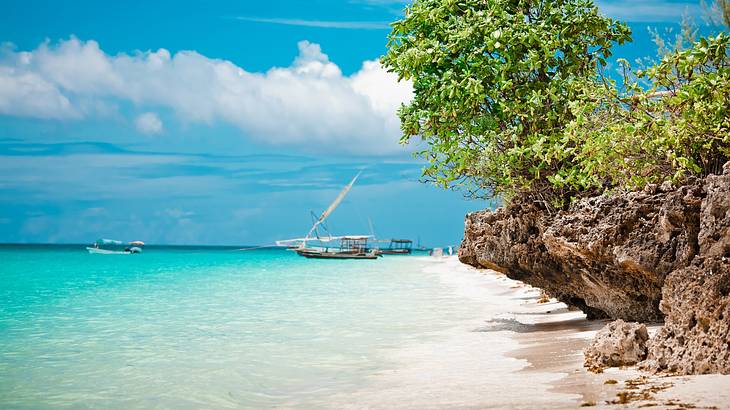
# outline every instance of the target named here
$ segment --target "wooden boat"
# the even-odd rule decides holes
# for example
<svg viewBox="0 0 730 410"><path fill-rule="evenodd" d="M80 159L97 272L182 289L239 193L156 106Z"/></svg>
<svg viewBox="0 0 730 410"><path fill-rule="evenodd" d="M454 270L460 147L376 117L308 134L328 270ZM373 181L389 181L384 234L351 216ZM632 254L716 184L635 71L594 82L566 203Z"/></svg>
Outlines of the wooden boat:
<svg viewBox="0 0 730 410"><path fill-rule="evenodd" d="M368 259L372 260L374 259L378 259L379 255L373 252L369 253L355 254L351 254L339 252L326 252L318 251L314 252L300 251L298 249L297 253L301 256L312 259Z"/></svg>
<svg viewBox="0 0 730 410"><path fill-rule="evenodd" d="M367 236L345 236L340 238L340 243L339 247L333 249L327 248L294 248L298 255L308 258L319 259L377 259L379 255L376 250L371 250L367 248Z"/></svg>
<svg viewBox="0 0 730 410"><path fill-rule="evenodd" d="M367 241L371 236L343 236L335 237L330 235L322 236L319 233L319 227L336 208L342 201L356 181L360 174L359 172L342 190L332 203L329 206L317 219L310 230L304 238L284 240L277 241L277 246L285 246L290 250L294 251L299 255L307 258L318 259L377 259L379 256L375 250L368 249ZM331 248L328 244L334 241L339 241L339 245ZM321 246L307 246L313 242L319 242Z"/></svg>
<svg viewBox="0 0 730 410"><path fill-rule="evenodd" d="M412 253L412 245L413 241L405 239L391 239L388 247L376 250L376 253L380 255L407 255Z"/></svg>

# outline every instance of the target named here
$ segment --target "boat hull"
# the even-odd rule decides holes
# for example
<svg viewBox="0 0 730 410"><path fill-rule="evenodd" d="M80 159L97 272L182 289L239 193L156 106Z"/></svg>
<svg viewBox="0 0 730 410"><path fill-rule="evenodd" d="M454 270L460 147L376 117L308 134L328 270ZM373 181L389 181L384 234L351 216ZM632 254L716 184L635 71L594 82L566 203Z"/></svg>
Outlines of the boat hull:
<svg viewBox="0 0 730 410"><path fill-rule="evenodd" d="M308 250L296 250L297 254L304 257L314 259L377 259L378 255L373 252L367 253L359 253L337 252L332 252L312 250Z"/></svg>
<svg viewBox="0 0 730 410"><path fill-rule="evenodd" d="M133 254L133 252L129 251L116 251L104 249L90 247L86 247L87 251L91 254L100 254L121 255L126 255Z"/></svg>
<svg viewBox="0 0 730 410"><path fill-rule="evenodd" d="M384 250L379 250L378 249L377 254L382 255L408 255L412 253L411 249L382 249Z"/></svg>

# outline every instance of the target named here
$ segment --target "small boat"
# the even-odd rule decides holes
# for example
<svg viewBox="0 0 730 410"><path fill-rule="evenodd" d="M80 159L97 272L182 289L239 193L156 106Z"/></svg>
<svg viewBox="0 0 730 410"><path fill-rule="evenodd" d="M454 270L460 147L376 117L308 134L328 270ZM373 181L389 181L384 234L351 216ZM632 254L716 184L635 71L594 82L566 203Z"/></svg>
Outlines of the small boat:
<svg viewBox="0 0 730 410"><path fill-rule="evenodd" d="M413 241L405 239L391 239L388 248L381 248L375 251L380 255L407 255L412 253L412 247Z"/></svg>
<svg viewBox="0 0 730 410"><path fill-rule="evenodd" d="M122 251L117 251L99 248L90 247L86 247L87 251L91 254L130 254L130 252Z"/></svg>
<svg viewBox="0 0 730 410"><path fill-rule="evenodd" d="M328 247L322 248L310 248L302 247L293 249L300 255L307 258L322 259L377 259L379 255L376 250L367 248L367 244L368 236L345 236L337 238L341 241L338 247L332 249Z"/></svg>
<svg viewBox="0 0 730 410"><path fill-rule="evenodd" d="M295 239L281 240L276 242L277 246L285 246L290 250L294 251L299 255L307 258L318 259L377 259L379 255L375 249L368 249L367 242L370 236L354 235L334 237L328 234L328 236L320 236L318 228L337 207L342 201L354 184L360 175L359 172L342 190L336 198L314 223L310 230L304 238ZM339 245L333 248L327 245L333 241L339 241ZM307 246L313 242L319 242L320 246Z"/></svg>
<svg viewBox="0 0 730 410"><path fill-rule="evenodd" d="M133 241L126 244L122 241L110 239L99 239L91 246L85 249L91 254L123 255L142 253L143 241ZM105 245L108 249L100 247Z"/></svg>

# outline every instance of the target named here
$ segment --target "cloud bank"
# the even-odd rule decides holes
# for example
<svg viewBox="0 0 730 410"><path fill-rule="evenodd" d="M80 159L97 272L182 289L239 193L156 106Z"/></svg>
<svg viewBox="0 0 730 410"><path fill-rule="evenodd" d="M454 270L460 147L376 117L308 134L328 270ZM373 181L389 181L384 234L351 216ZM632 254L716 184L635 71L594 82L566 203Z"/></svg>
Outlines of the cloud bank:
<svg viewBox="0 0 730 410"><path fill-rule="evenodd" d="M247 137L267 143L334 147L338 150L371 153L398 150L399 122L395 114L400 104L411 99L411 86L384 70L377 61L365 61L360 70L348 76L323 53L319 45L305 41L298 42L299 54L289 67L274 67L263 73L249 72L227 60L211 59L193 51L181 51L173 55L165 49L127 54L109 55L102 50L97 42L72 38L55 44L47 42L31 51L17 51L7 46L0 50L0 115L60 120L76 120L101 115L120 101L131 103L138 111L147 111L151 108L163 108L173 113L181 123L228 124L239 128ZM146 112L136 119L136 127L143 133L162 132L162 122L156 114Z"/></svg>

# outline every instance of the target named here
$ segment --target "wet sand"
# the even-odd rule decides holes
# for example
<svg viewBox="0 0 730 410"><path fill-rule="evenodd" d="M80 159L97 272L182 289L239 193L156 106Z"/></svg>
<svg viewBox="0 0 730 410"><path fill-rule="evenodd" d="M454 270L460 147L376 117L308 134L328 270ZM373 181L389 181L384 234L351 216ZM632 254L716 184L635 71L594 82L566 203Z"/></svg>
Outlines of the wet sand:
<svg viewBox="0 0 730 410"><path fill-rule="evenodd" d="M391 354L392 368L372 375L368 383L355 392L343 393L331 398L327 404L334 408L392 408L425 409L456 408L510 408L517 409L594 407L599 408L689 408L730 408L730 376L659 377L640 372L634 368L608 369L602 374L589 373L583 366L582 350L607 321L588 321L581 312L569 310L565 305L554 300L541 304L539 290L495 272L474 269L461 264L453 257L434 261L428 269L438 273L441 281L475 307L475 315L469 318L454 318L455 327L421 344L406 346ZM621 402L638 396L643 400Z"/></svg>

